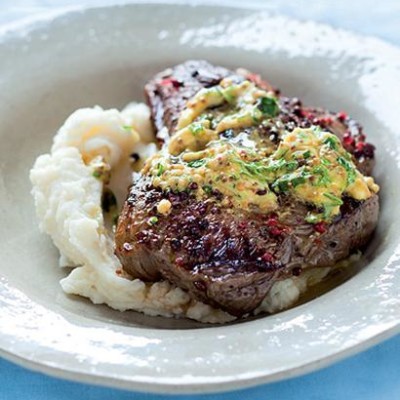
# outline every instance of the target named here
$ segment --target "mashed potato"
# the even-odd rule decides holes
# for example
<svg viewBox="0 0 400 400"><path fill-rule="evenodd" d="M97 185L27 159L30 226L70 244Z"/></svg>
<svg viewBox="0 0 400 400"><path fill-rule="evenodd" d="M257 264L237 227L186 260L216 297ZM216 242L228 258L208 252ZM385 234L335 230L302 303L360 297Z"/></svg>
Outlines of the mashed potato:
<svg viewBox="0 0 400 400"><path fill-rule="evenodd" d="M122 272L120 263L113 251L113 232L107 229L101 207L103 181L94 176L95 161L101 159L111 171L110 185L122 204L131 178L132 171L129 162L129 154L136 152L144 159L156 151L150 119L150 111L146 105L131 103L123 111L105 110L99 107L80 109L71 115L57 133L50 153L38 157L30 174L37 213L41 230L50 235L60 252L60 266L74 267L71 273L60 282L65 293L86 296L95 304L104 303L118 311L135 310L150 315L159 315L169 317L185 317L208 323L220 323L232 321L235 317L193 299L184 291L166 281L149 284L137 279L133 279ZM256 312L274 312L287 308L297 301L309 286L319 281L328 274L329 268L313 271L276 283Z"/></svg>

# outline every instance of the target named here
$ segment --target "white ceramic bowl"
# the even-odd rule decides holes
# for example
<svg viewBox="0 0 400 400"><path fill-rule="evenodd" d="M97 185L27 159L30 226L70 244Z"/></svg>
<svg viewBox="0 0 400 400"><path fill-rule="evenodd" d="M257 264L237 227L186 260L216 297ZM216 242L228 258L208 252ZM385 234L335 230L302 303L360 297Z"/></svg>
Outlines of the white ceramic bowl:
<svg viewBox="0 0 400 400"><path fill-rule="evenodd" d="M318 368L369 346L399 331L400 321L400 254L399 225L400 139L398 125L400 82L400 50L375 39L360 37L310 22L303 23L253 10L201 6L133 4L72 12L0 35L0 191L0 308L0 349L3 356L28 367L66 378L113 386L159 392L202 392L227 390L285 378ZM48 238L38 232L27 174L36 157L49 149L54 132L74 109L85 106L119 107L142 96L143 85L152 74L165 67L190 58L203 58L228 67L242 66L260 73L290 96L298 96L311 105L319 105L334 110L346 110L363 124L370 139L378 147L376 177L381 186L382 211L378 230L366 254L367 265L352 278L317 299L280 314L227 326L209 327L190 322L147 317L133 312L121 313L63 294L58 282L65 272L56 268L57 252Z"/></svg>

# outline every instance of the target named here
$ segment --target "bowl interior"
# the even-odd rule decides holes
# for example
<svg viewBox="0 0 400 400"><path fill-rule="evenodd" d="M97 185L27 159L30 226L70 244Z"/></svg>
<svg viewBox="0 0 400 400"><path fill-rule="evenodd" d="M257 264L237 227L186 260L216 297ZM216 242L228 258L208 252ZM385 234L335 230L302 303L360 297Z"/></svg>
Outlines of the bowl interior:
<svg viewBox="0 0 400 400"><path fill-rule="evenodd" d="M80 16L66 17L50 31L45 27L36 30L24 39L16 38L2 45L3 61L0 70L3 78L0 82L0 134L3 142L0 149L1 187L3 195L0 201L1 210L0 249L2 256L0 272L7 280L35 300L55 310L64 310L118 324L126 324L138 327L187 328L203 326L190 321L148 317L134 312L120 313L103 306L95 306L86 300L63 294L58 282L67 272L57 268L57 252L49 238L39 232L30 193L29 170L38 155L49 151L53 135L69 114L77 108L96 105L106 108L120 108L132 100L143 101L143 85L155 73L164 68L191 58L204 59L230 68L245 67L260 74L282 90L284 94L301 98L306 104L321 106L331 110L346 110L363 124L368 137L377 147L377 165L375 174L381 187L382 210L379 228L365 255L367 261L374 259L385 250L387 238L395 221L389 215L395 206L390 183L399 179L395 158L384 144L391 141L391 134L366 106L357 78L360 60L353 56L344 55L338 59L327 57L289 56L282 51L261 52L232 47L218 48L181 40L188 31L177 15L169 14L167 27L162 14L149 24L145 17L152 10L150 5L145 8L126 8L129 13L135 12L136 25L126 29L126 17L116 10L107 10L107 17L113 20L113 29L100 25L106 11L97 11L92 18ZM208 11L203 7L195 19L199 28L213 24L200 18L202 13L206 16ZM170 26L180 26L176 31Z"/></svg>
<svg viewBox="0 0 400 400"><path fill-rule="evenodd" d="M400 179L400 139L397 114L400 107L400 51L375 39L362 38L321 25L300 22L258 11L235 8L181 5L133 4L73 12L0 36L0 255L0 350L48 371L57 371L64 376L113 385L170 392L223 390L277 379L315 368L380 339L399 328L400 208L397 183ZM381 187L381 213L378 228L359 268L337 280L345 282L311 301L279 314L228 326L210 327L198 330L201 325L191 321L149 317L133 312L120 313L77 297L65 296L58 282L67 272L57 268L58 254L48 237L38 231L28 175L36 157L49 151L54 134L69 114L78 108L99 105L105 108L120 108L132 100L143 100L143 85L156 71L188 59L203 59L232 68L241 66L260 74L289 96L297 96L306 103L337 111L344 110L361 122L370 141L377 146L375 176Z"/></svg>

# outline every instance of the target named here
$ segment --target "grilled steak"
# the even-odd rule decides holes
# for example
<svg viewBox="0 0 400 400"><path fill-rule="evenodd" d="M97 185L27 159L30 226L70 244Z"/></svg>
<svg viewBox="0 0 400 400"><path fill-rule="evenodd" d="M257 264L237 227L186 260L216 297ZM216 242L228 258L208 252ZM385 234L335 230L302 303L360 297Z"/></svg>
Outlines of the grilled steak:
<svg viewBox="0 0 400 400"><path fill-rule="evenodd" d="M126 271L133 276L149 281L166 279L189 292L193 297L240 317L257 308L275 281L299 274L306 268L327 267L348 256L351 251L367 243L377 223L379 207L378 197L374 192L366 199L358 200L345 193L342 197L338 213L328 221L310 222L307 216L317 207L305 201L301 201L290 193L278 190L276 194L277 210L265 212L247 207L238 207L230 201L223 201L224 195L221 191L211 189L201 198L196 195L198 188L196 183L191 183L186 190L169 190L154 184L154 179L145 171L132 186L118 223L116 234L116 253ZM278 97L279 111L265 122L244 129L250 135L257 134L272 150L278 148L284 134L299 127L305 129L316 125L338 137L360 172L371 175L375 148L366 141L360 125L343 113L333 113L317 108L304 107L298 99L284 97L256 75L243 70L235 73L224 68L213 66L204 61L189 61L159 74L146 85L146 93L157 132L168 131L172 138L176 134L179 117L190 99L203 88L213 88L228 76L238 84L246 80L254 82L257 88L272 92ZM223 131L220 135L224 139L236 138L243 128ZM171 207L165 212L159 212L163 201ZM254 192L254 198L265 195L265 189ZM166 137L159 135L161 141Z"/></svg>

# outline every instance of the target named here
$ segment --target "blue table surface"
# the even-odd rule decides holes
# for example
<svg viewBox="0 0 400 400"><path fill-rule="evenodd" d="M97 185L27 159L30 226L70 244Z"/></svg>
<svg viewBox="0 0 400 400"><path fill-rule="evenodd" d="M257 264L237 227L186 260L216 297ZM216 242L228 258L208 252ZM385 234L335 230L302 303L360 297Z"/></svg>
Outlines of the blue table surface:
<svg viewBox="0 0 400 400"><path fill-rule="evenodd" d="M320 400L357 399L370 400L400 400L400 336L396 336L366 351L319 371L297 378L244 390L221 394L178 397L182 399L234 400L238 399L259 400L275 399ZM302 19L308 18L364 34L377 36L396 45L400 45L400 0L377 1L373 0L336 1L320 0L298 1L280 0L280 1L262 1L263 7ZM71 399L98 400L148 399L157 400L175 398L170 396L137 393L105 388L65 381L27 370L0 358L0 400L16 400L20 399L39 400ZM38 14L51 7L75 4L107 4L109 0L80 1L76 0L1 0L0 5L0 24L6 24L16 20Z"/></svg>

